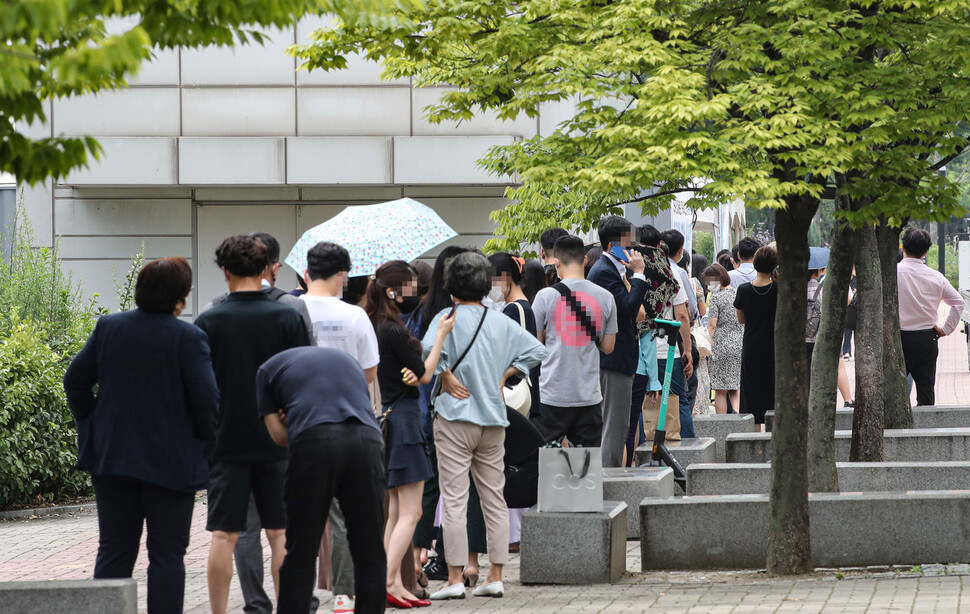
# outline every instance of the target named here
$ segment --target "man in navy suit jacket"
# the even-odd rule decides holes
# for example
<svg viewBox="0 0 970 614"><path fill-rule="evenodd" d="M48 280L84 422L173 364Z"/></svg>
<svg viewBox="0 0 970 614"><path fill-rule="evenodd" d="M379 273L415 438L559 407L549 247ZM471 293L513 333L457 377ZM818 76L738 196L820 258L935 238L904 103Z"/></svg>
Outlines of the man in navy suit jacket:
<svg viewBox="0 0 970 614"><path fill-rule="evenodd" d="M637 252L628 250L633 241L634 229L629 221L619 216L609 216L600 221L598 232L604 253L590 270L587 279L610 292L615 299L617 316L617 332L613 353L600 355L600 377L603 400L602 404L603 426L601 443L604 467L620 467L630 420L633 378L637 368L639 355L636 321L647 287L642 256ZM624 281L629 271L633 273L628 286Z"/></svg>

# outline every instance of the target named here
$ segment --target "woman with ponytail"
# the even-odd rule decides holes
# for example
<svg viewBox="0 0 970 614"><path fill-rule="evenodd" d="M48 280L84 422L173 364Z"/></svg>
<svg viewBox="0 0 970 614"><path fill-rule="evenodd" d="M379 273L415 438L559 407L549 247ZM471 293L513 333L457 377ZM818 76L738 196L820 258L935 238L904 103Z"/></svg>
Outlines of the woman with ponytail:
<svg viewBox="0 0 970 614"><path fill-rule="evenodd" d="M407 263L399 260L385 263L377 270L368 287L366 310L377 335L380 357L377 377L380 389L383 414L389 428L386 440L386 471L388 483L388 515L383 541L387 552L387 605L393 607L404 608L428 606L430 602L418 599L402 585L401 561L412 540L414 530L420 516L424 481L434 476L422 429L423 416L418 400L417 384L429 382L440 357L442 347L454 324L454 316L440 318L435 341L428 358L423 361L421 343L405 328L400 316L414 311L419 301L416 270Z"/></svg>

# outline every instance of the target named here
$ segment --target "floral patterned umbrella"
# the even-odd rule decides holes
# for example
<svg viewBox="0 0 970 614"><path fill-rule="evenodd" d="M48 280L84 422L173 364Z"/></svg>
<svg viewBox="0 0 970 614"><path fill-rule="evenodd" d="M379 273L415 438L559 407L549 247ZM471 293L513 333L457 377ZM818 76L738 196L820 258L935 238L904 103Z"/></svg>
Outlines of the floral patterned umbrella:
<svg viewBox="0 0 970 614"><path fill-rule="evenodd" d="M429 207L409 198L372 205L349 206L331 219L305 232L284 261L301 276L306 268L307 251L322 240L339 244L348 250L352 264L351 277L373 274L380 265L390 260L410 261L422 255L443 242L458 235Z"/></svg>

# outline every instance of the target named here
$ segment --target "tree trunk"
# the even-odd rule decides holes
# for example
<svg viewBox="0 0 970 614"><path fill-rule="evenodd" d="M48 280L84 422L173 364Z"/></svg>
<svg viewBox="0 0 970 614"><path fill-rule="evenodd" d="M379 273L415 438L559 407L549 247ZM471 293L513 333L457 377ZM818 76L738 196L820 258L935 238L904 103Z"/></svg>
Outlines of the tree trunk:
<svg viewBox="0 0 970 614"><path fill-rule="evenodd" d="M874 226L867 226L857 230L858 242L856 264L858 307L858 316L856 332L856 380L855 403L850 461L883 462L883 368L883 310L882 275Z"/></svg>
<svg viewBox="0 0 970 614"><path fill-rule="evenodd" d="M809 492L839 492L836 464L834 433L835 429L837 376L840 362L846 312L848 290L855 256L855 233L845 224L837 223L833 230L829 261L822 292L822 316L812 360L809 398L808 449ZM836 210L848 210L848 198L839 195L836 200Z"/></svg>
<svg viewBox="0 0 970 614"><path fill-rule="evenodd" d="M776 235L778 250L778 299L775 322L775 417L771 443L772 447L770 510L767 550L767 572L775 574L796 575L812 572L812 564L808 501L807 433L808 419L808 388L804 336L807 312L806 275L809 254L807 237L812 218L819 205L818 199L803 195L787 198L787 208L776 211Z"/></svg>
<svg viewBox="0 0 970 614"><path fill-rule="evenodd" d="M879 253L882 285L883 331L883 366L884 428L889 429L906 429L915 428L906 381L906 373L900 338L898 288L896 272L900 227L892 226L885 220L876 229L876 237Z"/></svg>

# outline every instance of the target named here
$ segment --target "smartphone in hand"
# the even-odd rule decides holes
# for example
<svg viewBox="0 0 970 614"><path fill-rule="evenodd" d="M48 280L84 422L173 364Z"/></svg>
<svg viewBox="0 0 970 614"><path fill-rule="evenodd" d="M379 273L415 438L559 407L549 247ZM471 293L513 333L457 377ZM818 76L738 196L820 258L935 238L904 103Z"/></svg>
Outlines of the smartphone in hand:
<svg viewBox="0 0 970 614"><path fill-rule="evenodd" d="M619 260L624 263L629 262L629 260L625 253L626 250L621 246L617 245L613 245L611 242L609 253Z"/></svg>
<svg viewBox="0 0 970 614"><path fill-rule="evenodd" d="M450 319L455 313L459 304L456 301L447 316Z"/></svg>

